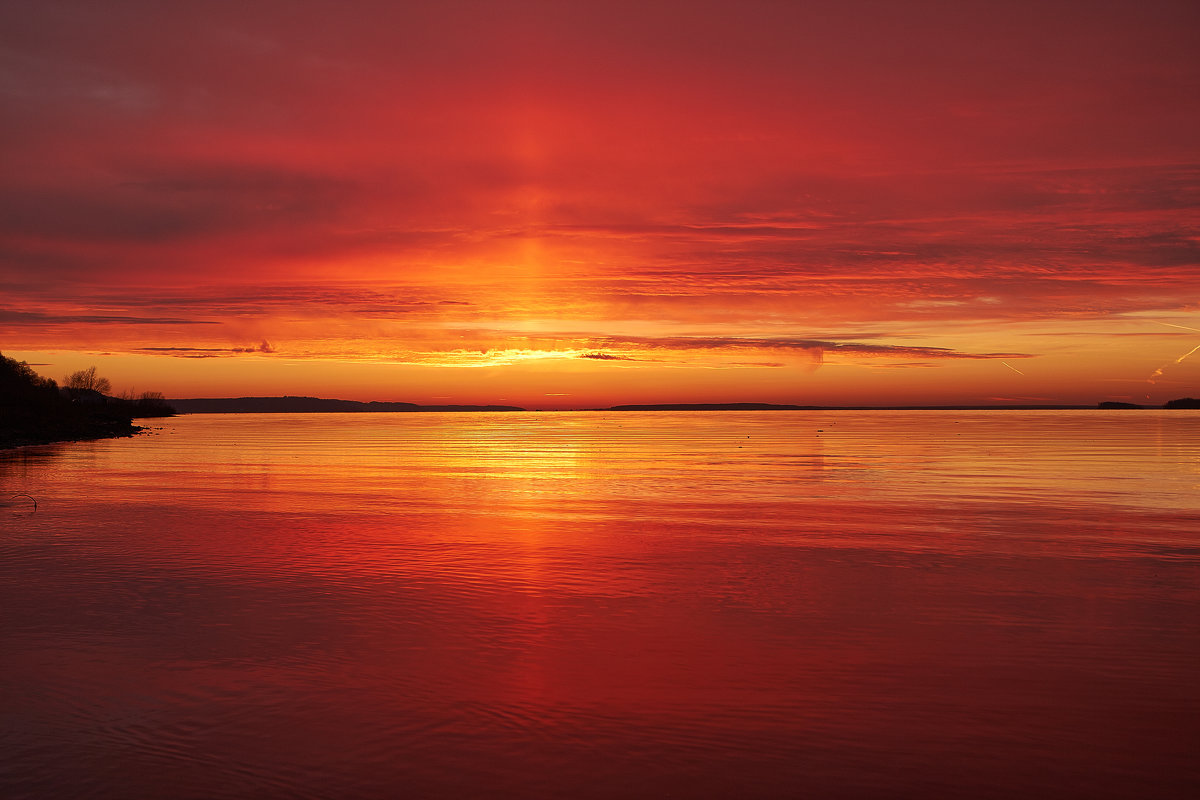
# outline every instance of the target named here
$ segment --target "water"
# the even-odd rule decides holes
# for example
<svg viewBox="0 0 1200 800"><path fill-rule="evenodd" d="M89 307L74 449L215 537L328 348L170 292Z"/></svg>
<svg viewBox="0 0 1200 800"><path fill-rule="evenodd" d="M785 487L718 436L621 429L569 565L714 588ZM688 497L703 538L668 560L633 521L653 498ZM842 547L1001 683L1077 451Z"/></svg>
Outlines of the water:
<svg viewBox="0 0 1200 800"><path fill-rule="evenodd" d="M781 412L188 416L156 423L153 435L0 453L0 796L163 798L280 797L1185 797L1200 791L1200 413L1144 412Z"/></svg>

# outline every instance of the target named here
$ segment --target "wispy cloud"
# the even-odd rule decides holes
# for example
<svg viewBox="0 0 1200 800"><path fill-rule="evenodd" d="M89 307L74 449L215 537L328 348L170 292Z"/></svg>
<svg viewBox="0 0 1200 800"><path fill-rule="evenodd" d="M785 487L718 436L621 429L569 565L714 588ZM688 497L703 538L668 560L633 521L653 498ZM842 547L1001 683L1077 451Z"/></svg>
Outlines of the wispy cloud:
<svg viewBox="0 0 1200 800"><path fill-rule="evenodd" d="M942 347L876 344L809 339L784 338L720 337L631 337L605 336L588 341L611 348L624 347L651 350L686 351L713 350L800 351L821 354L832 353L893 358L958 359L1005 359L1032 358L1035 354L1011 353L968 353Z"/></svg>
<svg viewBox="0 0 1200 800"><path fill-rule="evenodd" d="M22 311L0 308L0 324L33 325L168 325L208 325L217 324L215 321L182 317L147 317L126 315L49 313L37 311Z"/></svg>
<svg viewBox="0 0 1200 800"><path fill-rule="evenodd" d="M186 358L209 358L229 355L253 353L274 353L276 348L264 339L258 346L218 348L212 347L162 346L150 346L137 348L138 352L176 356Z"/></svg>
<svg viewBox="0 0 1200 800"><path fill-rule="evenodd" d="M629 356L616 355L604 352L590 352L577 355L578 358L607 361L627 361L636 360Z"/></svg>

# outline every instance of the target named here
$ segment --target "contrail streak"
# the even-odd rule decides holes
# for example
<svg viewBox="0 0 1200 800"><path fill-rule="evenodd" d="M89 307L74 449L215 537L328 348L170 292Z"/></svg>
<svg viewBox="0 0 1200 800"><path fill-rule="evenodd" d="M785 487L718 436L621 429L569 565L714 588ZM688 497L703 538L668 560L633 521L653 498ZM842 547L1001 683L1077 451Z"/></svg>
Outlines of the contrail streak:
<svg viewBox="0 0 1200 800"><path fill-rule="evenodd" d="M1183 362L1187 358L1193 354L1198 350L1200 350L1200 344L1198 344L1189 351L1178 358L1174 363L1178 364Z"/></svg>
<svg viewBox="0 0 1200 800"><path fill-rule="evenodd" d="M1170 363L1179 364L1199 350L1200 350L1200 343L1179 357L1172 362L1165 364L1154 371L1147 380L1151 384L1155 384L1155 379L1163 375L1163 371ZM1200 329L1170 323L1166 323L1153 320L1148 320L1160 325L1192 331L1200 333Z"/></svg>
<svg viewBox="0 0 1200 800"><path fill-rule="evenodd" d="M1026 374L1004 361L999 362L1009 369L1021 375L1025 375Z"/></svg>
<svg viewBox="0 0 1200 800"><path fill-rule="evenodd" d="M1156 324L1192 331L1200 333L1200 329L1169 323L1162 322L1154 320L1147 320Z"/></svg>

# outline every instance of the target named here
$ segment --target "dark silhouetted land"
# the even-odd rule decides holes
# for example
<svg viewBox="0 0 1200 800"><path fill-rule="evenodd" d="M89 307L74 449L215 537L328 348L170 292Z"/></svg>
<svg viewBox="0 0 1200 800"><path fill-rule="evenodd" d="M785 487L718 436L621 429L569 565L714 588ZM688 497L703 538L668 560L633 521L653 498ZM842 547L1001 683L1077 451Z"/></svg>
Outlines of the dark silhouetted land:
<svg viewBox="0 0 1200 800"><path fill-rule="evenodd" d="M140 399L110 397L90 388L59 388L55 381L38 375L28 364L0 356L0 449L67 441L75 441L130 436L144 429L131 423L136 417L169 416L174 412L159 397L149 392Z"/></svg>
<svg viewBox="0 0 1200 800"><path fill-rule="evenodd" d="M358 401L298 396L172 399L170 403L178 413L345 413L400 412L481 412L526 411L523 407L504 405L426 405L394 401ZM908 410L948 411L971 410L1003 410L1022 411L1045 410L1090 410L1158 408L1114 401L1105 401L1093 406L1063 404L901 406L821 406L754 402L698 403L625 404L602 408L582 409L598 411L823 411L843 410L858 411ZM1194 408L1199 401L1186 398L1167 403L1163 408Z"/></svg>
<svg viewBox="0 0 1200 800"><path fill-rule="evenodd" d="M1115 401L1104 401L1095 406L1058 404L909 406L817 406L743 402L735 403L684 403L619 405L595 410L608 411L737 411L770 410L851 411L895 411L900 410L945 411L996 410L1027 411L1041 410L1150 409L1177 409L1200 408L1200 399L1182 398L1168 402L1162 406L1147 406Z"/></svg>
<svg viewBox="0 0 1200 800"><path fill-rule="evenodd" d="M525 411L521 407L502 405L423 405L405 402L357 401L308 397L283 396L279 397L200 398L170 400L171 405L180 413L313 413L330 412L353 413L393 412L480 412Z"/></svg>
<svg viewBox="0 0 1200 800"><path fill-rule="evenodd" d="M614 406L603 410L616 411L740 411L763 410L820 410L819 406L809 406L747 402L738 403L687 403L665 404L634 404Z"/></svg>
<svg viewBox="0 0 1200 800"><path fill-rule="evenodd" d="M684 403L620 405L598 410L609 411L744 411L767 410L797 410L820 411L851 410L873 411L894 410L922 410L943 411L966 410L1074 410L1094 408L1093 406L1069 405L998 405L976 406L957 405L953 406L820 406L741 402L737 403Z"/></svg>

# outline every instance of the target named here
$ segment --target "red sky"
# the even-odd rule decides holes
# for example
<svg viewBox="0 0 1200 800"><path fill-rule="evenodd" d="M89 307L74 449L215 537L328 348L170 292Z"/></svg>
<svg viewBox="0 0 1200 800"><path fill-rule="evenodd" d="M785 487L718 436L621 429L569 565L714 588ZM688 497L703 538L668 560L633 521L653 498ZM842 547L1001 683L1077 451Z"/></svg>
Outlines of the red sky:
<svg viewBox="0 0 1200 800"><path fill-rule="evenodd" d="M630 402L745 400L829 404L1155 401L1199 393L1200 289L1197 225L1200 190L1200 6L1193 2L374 2L13 2L0 2L0 348L52 378L95 363L119 390L158 389L173 397L292 394L434 402L507 402L530 407L575 407Z"/></svg>

